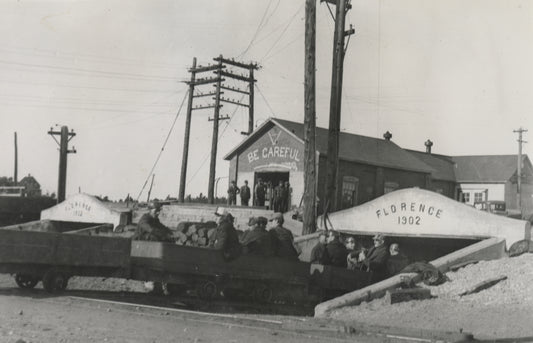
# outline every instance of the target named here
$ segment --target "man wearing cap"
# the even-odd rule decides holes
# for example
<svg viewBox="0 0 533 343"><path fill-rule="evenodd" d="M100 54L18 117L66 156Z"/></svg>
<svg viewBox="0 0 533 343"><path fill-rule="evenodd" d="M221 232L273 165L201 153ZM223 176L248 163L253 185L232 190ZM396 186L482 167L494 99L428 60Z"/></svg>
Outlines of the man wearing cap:
<svg viewBox="0 0 533 343"><path fill-rule="evenodd" d="M149 212L144 214L140 219L137 226L134 236L131 238L134 240L154 241L167 242L173 242L173 234L171 230L160 222L158 217L160 212L161 206L158 202L153 202L148 205Z"/></svg>
<svg viewBox="0 0 533 343"><path fill-rule="evenodd" d="M294 241L293 235L291 231L283 227L284 219L283 214L278 212L274 214L270 220L274 226L269 232L271 234L274 246L275 255L279 257L285 258L291 260L298 260L298 253L293 245Z"/></svg>
<svg viewBox="0 0 533 343"><path fill-rule="evenodd" d="M241 205L244 206L248 206L249 201L251 193L248 185L248 181L246 180L243 182L245 183L240 189Z"/></svg>
<svg viewBox="0 0 533 343"><path fill-rule="evenodd" d="M364 251L360 252L359 261L362 265L362 269L373 272L372 278L374 282L384 280L387 276L387 261L389 257L389 252L385 243L385 237L381 234L376 234L373 238L374 246L369 249L366 253Z"/></svg>
<svg viewBox="0 0 533 343"><path fill-rule="evenodd" d="M229 212L225 211L221 214L215 213L215 215L219 216L219 223L209 246L217 250L221 250L223 254L225 260L231 260L236 258L240 255L242 247L240 245L237 232L233 225L234 221L234 217Z"/></svg>
<svg viewBox="0 0 533 343"><path fill-rule="evenodd" d="M247 254L257 255L264 256L273 256L274 252L272 238L266 229L267 221L265 217L260 216L258 217L251 217L248 224L251 228L251 230L245 232L241 239L241 243L243 247L243 252Z"/></svg>
<svg viewBox="0 0 533 343"><path fill-rule="evenodd" d="M265 202L266 190L265 184L263 182L259 177L257 185L255 187L255 192L254 190L255 196L255 205L258 206L264 206Z"/></svg>
<svg viewBox="0 0 533 343"><path fill-rule="evenodd" d="M317 243L313 248L311 252L310 263L316 263L320 264L327 265L331 262L329 262L329 257L327 253L327 245L326 241L327 237L327 232L322 230L319 234Z"/></svg>
<svg viewBox="0 0 533 343"><path fill-rule="evenodd" d="M340 240L340 234L336 231L330 230L328 232L326 249L330 262L329 264L334 266L346 268L347 266L347 258L348 252L344 244Z"/></svg>

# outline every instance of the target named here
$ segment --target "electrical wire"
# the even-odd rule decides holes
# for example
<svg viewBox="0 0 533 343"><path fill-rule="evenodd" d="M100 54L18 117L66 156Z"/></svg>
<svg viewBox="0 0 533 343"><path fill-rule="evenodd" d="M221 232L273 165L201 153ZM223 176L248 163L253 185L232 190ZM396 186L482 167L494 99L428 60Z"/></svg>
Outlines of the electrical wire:
<svg viewBox="0 0 533 343"><path fill-rule="evenodd" d="M281 39L287 30L294 21L294 19L300 12L304 7L305 3L303 1L302 4L294 14L293 14L288 23L284 28L276 40L271 46L261 59L262 62L270 52L276 45Z"/></svg>
<svg viewBox="0 0 533 343"><path fill-rule="evenodd" d="M273 109L272 108L266 98L263 93L260 89L257 84L255 86L256 88L259 92L261 96L270 110L273 116L276 116Z"/></svg>
<svg viewBox="0 0 533 343"><path fill-rule="evenodd" d="M273 1L274 0L270 0L268 5L265 10L261 19L251 40L245 50L238 55L237 58L240 58L246 54L253 44L255 39L257 38L257 36L261 29L266 16L271 5Z"/></svg>
<svg viewBox="0 0 533 343"><path fill-rule="evenodd" d="M169 77L150 75L127 73L114 72L88 69L66 67L47 65L27 63L3 60L0 60L0 64L11 65L19 66L27 68L36 68L56 70L63 73L78 75L84 73L88 73L92 76L99 77L108 77L130 79L138 80L161 81L178 81L178 79Z"/></svg>
<svg viewBox="0 0 533 343"><path fill-rule="evenodd" d="M161 149L154 163L150 172L147 177L143 186L142 187L136 200L137 204L140 197L146 186L149 179L156 167L163 152L172 132L179 116L184 103L187 98L189 92L188 89L185 93L179 108L165 140Z"/></svg>

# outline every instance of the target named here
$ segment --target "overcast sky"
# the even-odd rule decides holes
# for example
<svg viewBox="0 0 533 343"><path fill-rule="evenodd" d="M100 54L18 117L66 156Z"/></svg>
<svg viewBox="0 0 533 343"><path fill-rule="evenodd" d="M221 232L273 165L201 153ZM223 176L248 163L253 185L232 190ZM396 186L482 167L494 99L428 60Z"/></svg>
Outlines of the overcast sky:
<svg viewBox="0 0 533 343"><path fill-rule="evenodd" d="M186 103L180 108L188 87L182 82L191 77L187 70L195 56L203 66L220 54L246 62L258 62L263 68L256 73L255 112L256 126L271 116L303 122L304 0L227 0L163 1L133 0L49 1L1 0L0 8L0 176L14 176L14 131L18 134L19 158L19 179L28 174L35 176L45 192L57 192L58 147L47 131L65 124L77 134L70 143L78 152L68 156L67 196L79 191L118 199L130 194L137 199L170 131L170 135L155 169L153 196L161 198L178 195ZM393 134L392 140L404 148L423 150L426 139L434 141L433 152L454 155L517 154L517 134L512 131L522 127L529 129L523 139L533 141L533 2L513 0L382 0L368 1L356 0L347 17L347 26L352 23L356 33L349 41L345 61L341 128L345 131L380 138L387 129ZM187 194L207 193L212 125L212 110L193 111ZM326 4L317 2L317 125L328 127L333 20ZM239 133L247 129L247 109L225 104L221 112L233 118L221 123L217 164L218 194L225 195L229 165L221 158L245 137ZM524 153L533 156L530 142L524 146ZM228 85L246 87L237 81L228 81ZM139 199L146 200L146 187ZM211 85L198 89L206 92Z"/></svg>

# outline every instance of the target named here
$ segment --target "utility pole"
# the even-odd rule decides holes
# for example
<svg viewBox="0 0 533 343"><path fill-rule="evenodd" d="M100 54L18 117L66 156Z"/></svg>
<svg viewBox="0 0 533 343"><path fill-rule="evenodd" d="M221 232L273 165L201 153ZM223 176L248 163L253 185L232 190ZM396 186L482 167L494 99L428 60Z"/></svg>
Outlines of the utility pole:
<svg viewBox="0 0 533 343"><path fill-rule="evenodd" d="M209 177L208 190L208 204L214 204L214 187L216 171L216 160L218 141L219 118L220 110L221 83L222 63L221 58L218 62L218 68L219 74L217 79L216 88L215 105L214 109L213 126L212 141L211 156Z"/></svg>
<svg viewBox="0 0 533 343"><path fill-rule="evenodd" d="M518 130L513 130L514 133L518 133L519 137L517 141L518 141L518 145L519 149L518 150L517 171L517 204L518 210L522 211L521 210L521 181L522 175L521 177L522 159L522 144L527 142L522 139L522 135L523 133L528 131L527 129L523 129L521 126Z"/></svg>
<svg viewBox="0 0 533 343"><path fill-rule="evenodd" d="M210 170L208 184L208 202L213 204L215 197L214 190L215 186L216 162L218 139L219 120L230 120L230 115L220 116L221 102L239 106L248 107L249 111L249 117L248 132L240 132L244 134L250 134L253 130L254 104L254 87L255 81L253 71L259 68L257 64L253 63L246 64L225 58L221 55L213 59L218 63L214 65L202 66L196 66L196 58L193 59L193 66L189 71L191 74L191 80L186 82L189 84L189 96L184 147L180 183L179 200L183 203L185 196L186 174L188 156L191 112L194 110L200 110L214 108L214 115L213 119L209 118L209 121L213 121L213 132L211 154ZM247 104L230 98L222 97L223 90L242 94L250 96ZM230 87L222 83L228 78L239 81L244 82L250 87L248 91L235 87ZM211 97L216 102L207 105L193 106L194 98ZM214 92L201 93L196 90L196 86L206 85L211 83L215 88ZM249 75L237 74L231 71L225 71L228 65L233 67L246 69ZM203 72L213 72L216 77L202 78L196 78L196 75Z"/></svg>
<svg viewBox="0 0 533 343"><path fill-rule="evenodd" d="M147 204L148 204L150 200L150 197L154 181L155 175L154 173L152 176L152 178L149 190L147 196L147 202L146 200Z"/></svg>
<svg viewBox="0 0 533 343"><path fill-rule="evenodd" d="M14 132L14 185L15 187L18 183L18 149L17 136L17 132Z"/></svg>
<svg viewBox="0 0 533 343"><path fill-rule="evenodd" d="M190 132L191 121L192 109L194 94L196 71L196 57L194 57L192 67L190 71L191 73L191 80L189 84L188 104L186 117L183 149L182 158L181 172L180 177L179 200L182 204L184 202L185 194L186 178L188 159Z"/></svg>
<svg viewBox="0 0 533 343"><path fill-rule="evenodd" d="M49 132L48 132L60 147L59 170L58 185L57 204L65 200L66 181L67 171L67 153L76 153L75 147L71 150L68 149L68 143L76 134L72 129L70 133L67 126L62 126L60 131L54 131L51 127ZM56 135L60 135L60 141L56 140Z"/></svg>
<svg viewBox="0 0 533 343"><path fill-rule="evenodd" d="M336 4L335 26L333 52L332 75L330 103L330 112L328 141L326 187L324 206L325 206L324 213L337 210L337 191L339 140L341 116L342 84L343 78L343 66L345 51L345 37L349 36L354 33L354 30L345 31L345 17L347 12L351 7L348 0L322 0L328 3Z"/></svg>
<svg viewBox="0 0 533 343"><path fill-rule="evenodd" d="M316 146L315 142L316 134L316 85L315 81L316 47L316 0L306 0L305 32L304 91L305 106L304 111L304 172L304 189L303 202L304 206L303 219L303 229L302 234L305 235L316 231Z"/></svg>

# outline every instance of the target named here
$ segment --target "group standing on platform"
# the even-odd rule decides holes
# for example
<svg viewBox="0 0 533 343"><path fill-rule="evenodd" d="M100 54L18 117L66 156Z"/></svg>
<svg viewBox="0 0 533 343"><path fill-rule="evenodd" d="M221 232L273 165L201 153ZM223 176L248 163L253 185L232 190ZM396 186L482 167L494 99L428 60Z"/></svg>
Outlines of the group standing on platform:
<svg viewBox="0 0 533 343"><path fill-rule="evenodd" d="M250 200L251 198L253 206L265 206L267 198L269 202L267 207L275 212L284 213L288 211L290 206L291 200L292 190L288 181L279 181L278 185L273 185L271 181L265 182L260 178L259 178L254 188L253 197L252 196L250 187L248 185L248 180L244 180L244 185L239 188L234 180L231 181L227 192L227 205L237 205L237 195L240 194L241 202L241 206L249 206Z"/></svg>

